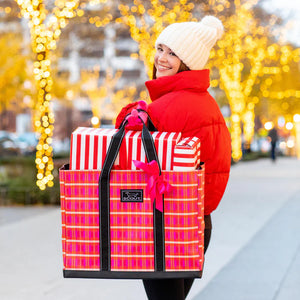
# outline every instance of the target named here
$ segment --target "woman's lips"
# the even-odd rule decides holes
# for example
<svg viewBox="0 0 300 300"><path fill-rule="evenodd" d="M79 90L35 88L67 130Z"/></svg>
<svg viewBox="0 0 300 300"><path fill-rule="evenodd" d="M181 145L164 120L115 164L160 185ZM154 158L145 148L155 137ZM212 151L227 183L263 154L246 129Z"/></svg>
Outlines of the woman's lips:
<svg viewBox="0 0 300 300"><path fill-rule="evenodd" d="M169 70L172 68L169 67L158 65L158 70Z"/></svg>

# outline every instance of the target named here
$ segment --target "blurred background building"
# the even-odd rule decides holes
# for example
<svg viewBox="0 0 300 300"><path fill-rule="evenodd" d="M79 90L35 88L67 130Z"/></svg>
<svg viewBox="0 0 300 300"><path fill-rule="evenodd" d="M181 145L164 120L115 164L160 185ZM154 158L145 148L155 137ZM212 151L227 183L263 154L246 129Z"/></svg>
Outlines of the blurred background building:
<svg viewBox="0 0 300 300"><path fill-rule="evenodd" d="M69 137L71 132L78 126L91 126L91 120L93 116L89 90L95 93L94 97L103 92L99 87L103 84L108 84L118 72L118 80L109 86L100 104L109 104L109 94L132 86L137 99L139 93L144 89L144 83L147 77L143 63L133 55L138 52L138 45L131 37L128 28L121 24L114 23L104 26L97 26L97 16L103 14L103 7L99 5L86 5L85 10L85 16L71 21L63 31L58 46L57 54L58 58L53 66L57 82L54 86L54 94L57 93L56 101L52 103L55 116L55 130L54 135L57 140L63 140ZM20 18L18 5L16 1L0 0L0 36L7 34L18 38L17 42L22 44L21 51L25 56L30 50L31 44L28 20ZM0 109L0 130L18 134L26 132L32 132L33 128L31 120L33 111L24 105L24 109L18 109L14 106L9 105L9 107ZM115 112L104 107L101 119L101 124L112 124ZM24 82L25 89L34 89L34 83L28 80ZM30 96L26 95L22 101L26 104L31 101ZM90 78L85 80L90 74Z"/></svg>

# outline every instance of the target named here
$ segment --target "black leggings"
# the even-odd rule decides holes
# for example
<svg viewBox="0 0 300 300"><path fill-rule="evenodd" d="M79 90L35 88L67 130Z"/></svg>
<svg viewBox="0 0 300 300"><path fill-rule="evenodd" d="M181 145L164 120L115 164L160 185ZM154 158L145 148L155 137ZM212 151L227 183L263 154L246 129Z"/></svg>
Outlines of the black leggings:
<svg viewBox="0 0 300 300"><path fill-rule="evenodd" d="M145 290L149 300L184 300L188 294L193 284L194 278L179 278L177 279L144 279L143 282ZM204 243L204 254L208 247L211 235L211 220L210 215L205 216L205 220Z"/></svg>

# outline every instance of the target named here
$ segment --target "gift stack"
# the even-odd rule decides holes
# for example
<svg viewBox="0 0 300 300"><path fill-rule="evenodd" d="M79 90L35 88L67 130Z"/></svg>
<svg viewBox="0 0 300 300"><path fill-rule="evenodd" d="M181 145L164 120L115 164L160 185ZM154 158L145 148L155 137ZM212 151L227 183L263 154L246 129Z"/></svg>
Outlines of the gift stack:
<svg viewBox="0 0 300 300"><path fill-rule="evenodd" d="M200 140L194 137L181 139L181 133L154 132L150 133L159 160L148 162L144 148L145 142L140 131L124 131L124 136L118 145L119 151L113 155L117 158L110 173L108 185L101 186L101 178L112 152L117 152L111 141L118 130L114 129L86 128L80 127L72 133L71 142L70 165L63 166L60 171L61 206L62 210L62 232L64 277L107 278L168 278L201 277L203 264L204 223L203 219L204 189L204 170L200 165ZM155 164L160 165L162 173L156 172ZM103 188L108 190L108 197L103 197Z"/></svg>
<svg viewBox="0 0 300 300"><path fill-rule="evenodd" d="M111 138L119 130L115 129L87 128L79 127L72 133L71 140L70 163L70 169L75 170L101 170L104 162ZM196 137L188 138L181 138L181 133L169 132L159 132L151 132L154 142L160 164L162 170L188 171L197 169L200 165L200 139ZM127 131L121 146L120 151L115 162L114 169L124 169L137 170L132 160L146 162L146 157L141 138L141 131Z"/></svg>

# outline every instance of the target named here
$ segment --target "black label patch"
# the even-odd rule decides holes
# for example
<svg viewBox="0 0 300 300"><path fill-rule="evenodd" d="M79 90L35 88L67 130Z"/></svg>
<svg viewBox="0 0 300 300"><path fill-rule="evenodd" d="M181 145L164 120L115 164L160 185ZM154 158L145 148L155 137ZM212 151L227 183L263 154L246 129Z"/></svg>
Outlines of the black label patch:
<svg viewBox="0 0 300 300"><path fill-rule="evenodd" d="M143 202L143 190L141 189L121 189L120 194L121 198L121 202Z"/></svg>

